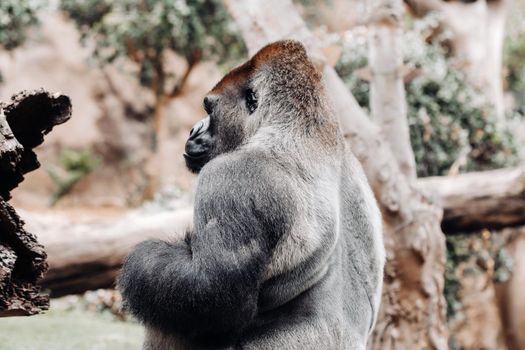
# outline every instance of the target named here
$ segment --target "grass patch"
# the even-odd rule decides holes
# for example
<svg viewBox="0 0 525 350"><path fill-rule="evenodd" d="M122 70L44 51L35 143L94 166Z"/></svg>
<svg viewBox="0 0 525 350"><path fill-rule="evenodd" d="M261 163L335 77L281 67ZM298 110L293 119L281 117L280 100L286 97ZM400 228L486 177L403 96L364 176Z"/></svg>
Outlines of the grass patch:
<svg viewBox="0 0 525 350"><path fill-rule="evenodd" d="M44 314L30 317L14 317L0 319L0 350L47 350L51 349L58 350L126 350L141 349L143 338L143 330L139 324L132 322L123 322L112 319L103 314L99 314L85 310L70 310L54 306L52 301L51 310Z"/></svg>

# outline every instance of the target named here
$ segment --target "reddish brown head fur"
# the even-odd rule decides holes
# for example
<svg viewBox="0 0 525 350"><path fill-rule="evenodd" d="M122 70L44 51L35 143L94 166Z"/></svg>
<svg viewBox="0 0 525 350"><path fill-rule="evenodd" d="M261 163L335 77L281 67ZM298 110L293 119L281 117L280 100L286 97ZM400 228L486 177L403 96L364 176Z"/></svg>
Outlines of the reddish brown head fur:
<svg viewBox="0 0 525 350"><path fill-rule="evenodd" d="M321 78L320 74L309 59L304 47L300 42L291 40L282 40L267 45L261 49L248 61L242 65L234 69L223 78L211 91L211 93L222 93L227 86L238 86L249 80L254 73L266 65L271 65L279 67L283 65L293 66L304 75L309 76L314 82L319 82Z"/></svg>

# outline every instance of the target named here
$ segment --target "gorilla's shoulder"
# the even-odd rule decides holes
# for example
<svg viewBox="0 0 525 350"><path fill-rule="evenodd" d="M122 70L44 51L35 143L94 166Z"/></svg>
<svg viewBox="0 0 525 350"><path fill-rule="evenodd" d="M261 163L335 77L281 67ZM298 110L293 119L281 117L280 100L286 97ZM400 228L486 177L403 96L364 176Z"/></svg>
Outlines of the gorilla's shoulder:
<svg viewBox="0 0 525 350"><path fill-rule="evenodd" d="M283 197L290 198L295 196L291 180L283 171L277 161L267 152L255 151L232 152L228 154L224 154L210 161L200 172L197 188L201 195L209 200L216 200L223 201L227 199L234 201L251 198L259 202L289 201Z"/></svg>
<svg viewBox="0 0 525 350"><path fill-rule="evenodd" d="M272 181L280 172L278 163L270 155L265 152L256 150L228 153L217 157L208 163L201 171L199 178L199 183L208 183L216 185L219 180L224 186L231 182L237 185L245 184L253 186L261 181Z"/></svg>

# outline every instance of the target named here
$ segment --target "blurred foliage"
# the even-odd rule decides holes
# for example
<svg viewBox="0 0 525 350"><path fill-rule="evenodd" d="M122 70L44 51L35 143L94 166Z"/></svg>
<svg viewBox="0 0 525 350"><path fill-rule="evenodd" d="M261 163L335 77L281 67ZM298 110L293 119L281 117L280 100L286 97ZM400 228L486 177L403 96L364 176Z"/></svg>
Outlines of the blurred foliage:
<svg viewBox="0 0 525 350"><path fill-rule="evenodd" d="M75 306L82 305L86 310L105 314L116 320L125 321L133 321L125 311L123 307L122 295L115 289L97 289L99 290L88 291L83 294L83 296L75 296L79 299L73 301Z"/></svg>
<svg viewBox="0 0 525 350"><path fill-rule="evenodd" d="M180 82L172 80L184 78L174 76L166 66L166 52L170 51L185 58L189 67L203 59L224 63L238 59L244 55L246 50L242 41L220 0L61 0L61 7L78 25L83 41L92 46L94 56L101 64L114 62L118 58L126 57L138 64L138 77L143 85L152 89L158 97L173 94Z"/></svg>
<svg viewBox="0 0 525 350"><path fill-rule="evenodd" d="M507 9L505 25L505 31L506 35L513 36L517 34L525 33L525 21L523 21L525 14L525 1L521 0L517 0L515 1L509 1L506 5Z"/></svg>
<svg viewBox="0 0 525 350"><path fill-rule="evenodd" d="M485 230L479 235L470 235L466 234L450 236L446 236L447 254L447 259L445 269L445 288L444 292L447 303L447 316L449 319L454 317L461 312L463 306L461 300L460 294L462 282L466 276L474 274L481 274L485 273L489 275L494 283L501 283L506 281L510 278L512 271L512 258L509 254L506 248L504 239L500 233L492 234L489 230Z"/></svg>
<svg viewBox="0 0 525 350"><path fill-rule="evenodd" d="M159 189L151 200L142 203L142 209L147 212L155 213L164 210L174 210L181 209L188 206L188 203L183 199L184 193L181 189L173 185L169 185Z"/></svg>
<svg viewBox="0 0 525 350"><path fill-rule="evenodd" d="M507 73L507 89L512 93L516 100L519 109L521 109L521 114L524 115L523 106L525 102L525 33L519 33L507 37L504 44L503 57L504 63Z"/></svg>
<svg viewBox="0 0 525 350"><path fill-rule="evenodd" d="M0 0L0 48L11 50L21 45L26 38L26 29L31 26L39 23L36 13L47 5L47 0Z"/></svg>
<svg viewBox="0 0 525 350"><path fill-rule="evenodd" d="M56 204L60 198L69 193L75 184L98 167L101 161L88 150L79 150L66 149L62 151L59 159L60 167L56 168L49 167L46 169L52 181L53 181L57 188L51 199L50 205L52 206Z"/></svg>
<svg viewBox="0 0 525 350"><path fill-rule="evenodd" d="M332 6L332 0L292 0L298 10L301 16L305 21L310 28L315 30L315 28L322 24L323 20L320 9L323 5Z"/></svg>
<svg viewBox="0 0 525 350"><path fill-rule="evenodd" d="M449 57L442 44L446 38L446 33L439 36L432 36L438 24L436 17L430 16L423 19L408 22L404 40L404 64L411 77L405 82L411 142L416 159L418 176L446 175L453 166L462 171L483 170L511 165L517 163L516 148L513 135L501 125L494 121L492 108L483 95L467 83L463 73L455 67L453 59ZM361 106L368 110L369 100L369 82L365 80L360 72L365 71L368 64L366 37L366 28L357 28L341 37L328 37L327 41L333 42L338 40L342 43L343 51L336 69L354 95Z"/></svg>

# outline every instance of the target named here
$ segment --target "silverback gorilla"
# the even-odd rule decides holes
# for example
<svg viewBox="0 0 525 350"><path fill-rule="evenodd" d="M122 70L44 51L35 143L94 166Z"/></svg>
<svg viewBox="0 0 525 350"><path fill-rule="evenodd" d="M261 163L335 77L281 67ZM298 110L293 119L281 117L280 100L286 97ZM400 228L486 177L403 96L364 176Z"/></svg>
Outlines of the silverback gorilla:
<svg viewBox="0 0 525 350"><path fill-rule="evenodd" d="M147 330L144 349L301 349L365 349L368 336L374 324L381 296L384 253L380 212L360 165L347 148L326 96L321 76L298 41L279 41L262 48L254 57L225 76L203 100L208 117L193 127L186 145L185 161L190 170L199 172L194 211L194 228L180 241L170 242L151 240L139 243L126 259L118 283L128 310L144 324Z"/></svg>

